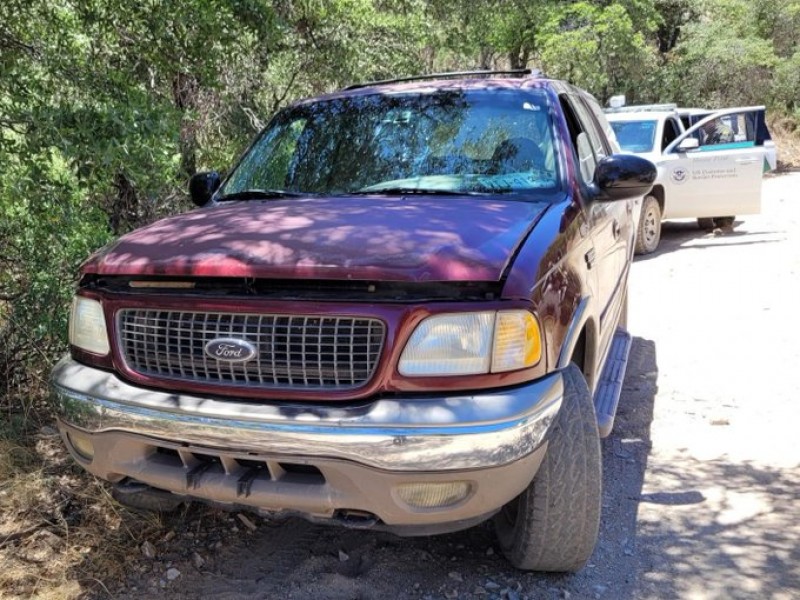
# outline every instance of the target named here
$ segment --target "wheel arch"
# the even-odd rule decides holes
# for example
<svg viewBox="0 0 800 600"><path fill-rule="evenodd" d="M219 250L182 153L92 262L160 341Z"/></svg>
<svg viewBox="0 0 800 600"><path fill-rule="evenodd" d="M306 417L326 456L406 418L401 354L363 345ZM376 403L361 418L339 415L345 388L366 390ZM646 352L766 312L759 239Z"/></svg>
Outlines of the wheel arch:
<svg viewBox="0 0 800 600"><path fill-rule="evenodd" d="M558 369L565 369L571 362L575 362L583 374L590 390L594 390L596 379L595 371L597 348L597 328L595 322L587 313L588 298L584 298L575 312L561 348L557 364Z"/></svg>
<svg viewBox="0 0 800 600"><path fill-rule="evenodd" d="M656 198L660 208L662 216L663 216L665 208L665 190L661 184L656 184L648 194Z"/></svg>

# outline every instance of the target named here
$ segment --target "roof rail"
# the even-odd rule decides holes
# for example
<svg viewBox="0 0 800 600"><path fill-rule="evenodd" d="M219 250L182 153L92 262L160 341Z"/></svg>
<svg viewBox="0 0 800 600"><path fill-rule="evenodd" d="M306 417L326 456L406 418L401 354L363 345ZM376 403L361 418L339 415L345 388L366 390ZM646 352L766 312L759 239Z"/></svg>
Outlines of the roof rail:
<svg viewBox="0 0 800 600"><path fill-rule="evenodd" d="M510 77L521 77L532 76L537 77L541 76L541 72L536 69L524 69L494 70L459 71L455 72L436 73L368 82L356 83L343 88L345 90L351 90L365 87L415 81L439 79L448 79L468 77L483 77L500 75Z"/></svg>
<svg viewBox="0 0 800 600"><path fill-rule="evenodd" d="M622 113L645 112L665 111L666 112L675 111L677 108L677 104L673 103L663 103L661 104L633 105L628 105L620 107L610 107L603 110L607 113Z"/></svg>

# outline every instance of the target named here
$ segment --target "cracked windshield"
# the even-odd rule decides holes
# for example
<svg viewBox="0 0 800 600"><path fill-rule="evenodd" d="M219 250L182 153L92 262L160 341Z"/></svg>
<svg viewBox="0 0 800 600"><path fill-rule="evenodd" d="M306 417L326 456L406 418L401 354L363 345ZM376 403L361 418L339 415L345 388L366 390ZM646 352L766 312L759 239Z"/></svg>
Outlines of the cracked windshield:
<svg viewBox="0 0 800 600"><path fill-rule="evenodd" d="M415 193L448 194L534 194L536 199L543 199L558 190L558 184L552 122L545 94L537 91L510 90L501 92L451 90L434 93L368 95L322 101L287 109L273 120L233 173L221 192L220 200L301 194L411 194Z"/></svg>

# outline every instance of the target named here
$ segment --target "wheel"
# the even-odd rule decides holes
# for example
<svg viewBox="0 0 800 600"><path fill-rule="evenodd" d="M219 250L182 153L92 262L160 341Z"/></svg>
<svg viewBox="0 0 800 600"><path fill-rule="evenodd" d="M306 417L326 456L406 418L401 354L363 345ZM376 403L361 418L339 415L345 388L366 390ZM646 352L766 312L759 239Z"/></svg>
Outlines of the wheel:
<svg viewBox="0 0 800 600"><path fill-rule="evenodd" d="M713 218L713 223L715 228L729 228L733 225L735 220L735 216L726 216L724 217L717 217Z"/></svg>
<svg viewBox="0 0 800 600"><path fill-rule="evenodd" d="M550 433L547 451L540 469L527 489L503 508L494 519L499 544L509 561L518 569L557 572L574 572L583 567L591 556L598 536L601 507L602 483L602 467L598 428L592 399L584 377L576 365L572 364L563 372L564 384L564 397L561 409Z"/></svg>
<svg viewBox="0 0 800 600"><path fill-rule="evenodd" d="M714 218L698 218L697 220L698 226L700 229L709 231L714 229L715 225L714 224Z"/></svg>
<svg viewBox="0 0 800 600"><path fill-rule="evenodd" d="M661 210L657 199L653 195L649 195L644 198L638 227L635 250L635 253L641 255L652 253L658 246L661 234Z"/></svg>

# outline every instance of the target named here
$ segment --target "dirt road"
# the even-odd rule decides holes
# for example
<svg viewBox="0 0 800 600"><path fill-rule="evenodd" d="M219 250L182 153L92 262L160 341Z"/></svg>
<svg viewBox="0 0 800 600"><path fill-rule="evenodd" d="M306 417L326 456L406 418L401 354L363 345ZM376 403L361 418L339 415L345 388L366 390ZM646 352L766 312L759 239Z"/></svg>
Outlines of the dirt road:
<svg viewBox="0 0 800 600"><path fill-rule="evenodd" d="M216 598L233 600L243 598L349 599L530 598L800 598L800 448L796 377L800 371L800 301L800 173L766 180L763 215L738 220L733 231L716 235L700 232L692 221L667 225L658 254L634 262L631 287L629 327L635 338L615 431L604 443L604 517L599 545L588 567L573 577L521 573L509 568L498 552L489 526L437 538L401 539L388 535L320 527L296 520L273 524L253 517L251 523L194 508L171 524L177 536L152 541L156 559L132 558L129 581L118 597Z"/></svg>

